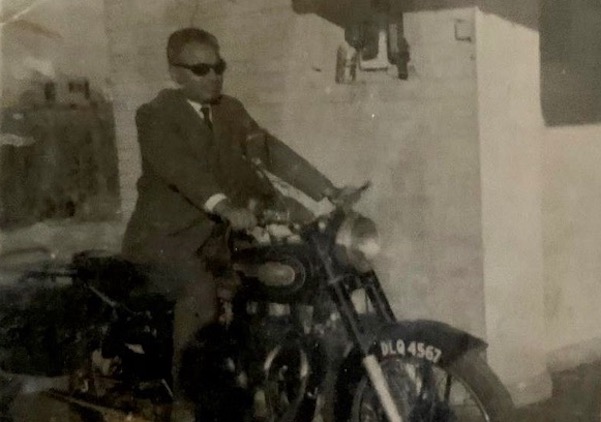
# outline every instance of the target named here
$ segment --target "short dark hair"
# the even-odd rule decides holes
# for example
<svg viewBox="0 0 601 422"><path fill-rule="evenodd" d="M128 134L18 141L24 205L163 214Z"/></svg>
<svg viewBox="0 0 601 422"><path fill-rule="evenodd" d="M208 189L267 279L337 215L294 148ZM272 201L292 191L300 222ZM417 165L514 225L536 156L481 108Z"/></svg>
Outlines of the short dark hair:
<svg viewBox="0 0 601 422"><path fill-rule="evenodd" d="M201 44L207 45L213 48L218 55L219 53L219 46L217 38L212 34L205 30L193 27L187 27L173 32L169 37L167 45L167 59L169 64L177 63L180 53L187 44L194 42Z"/></svg>

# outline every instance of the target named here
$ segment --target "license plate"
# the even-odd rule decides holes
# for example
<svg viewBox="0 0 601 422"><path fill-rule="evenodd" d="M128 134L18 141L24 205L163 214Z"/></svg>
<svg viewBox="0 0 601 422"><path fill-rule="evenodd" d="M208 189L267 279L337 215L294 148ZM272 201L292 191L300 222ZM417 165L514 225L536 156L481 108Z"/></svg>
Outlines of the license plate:
<svg viewBox="0 0 601 422"><path fill-rule="evenodd" d="M435 363L439 362L442 356L442 351L438 348L425 342L415 341L410 341L408 342L402 339L397 339L395 340L382 340L379 344L381 357L395 356L412 357L426 360Z"/></svg>

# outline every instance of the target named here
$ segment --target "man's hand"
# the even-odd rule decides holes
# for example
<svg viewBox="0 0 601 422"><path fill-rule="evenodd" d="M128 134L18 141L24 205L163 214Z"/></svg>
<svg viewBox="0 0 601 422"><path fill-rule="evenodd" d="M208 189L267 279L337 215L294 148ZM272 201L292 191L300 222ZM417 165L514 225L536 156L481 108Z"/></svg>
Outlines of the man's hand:
<svg viewBox="0 0 601 422"><path fill-rule="evenodd" d="M245 208L232 208L222 215L231 225L232 229L237 230L245 230L254 228L257 224L257 220L253 213L249 210Z"/></svg>
<svg viewBox="0 0 601 422"><path fill-rule="evenodd" d="M362 192L370 186L369 182L360 187L346 186L340 188L336 187L330 187L324 190L324 196L329 199L332 204L336 206L352 206L361 196Z"/></svg>
<svg viewBox="0 0 601 422"><path fill-rule="evenodd" d="M231 205L228 199L224 199L215 206L214 210L215 214L219 215L221 218L229 222L233 230L239 231L253 229L257 224L257 220L252 211L246 208L239 208Z"/></svg>

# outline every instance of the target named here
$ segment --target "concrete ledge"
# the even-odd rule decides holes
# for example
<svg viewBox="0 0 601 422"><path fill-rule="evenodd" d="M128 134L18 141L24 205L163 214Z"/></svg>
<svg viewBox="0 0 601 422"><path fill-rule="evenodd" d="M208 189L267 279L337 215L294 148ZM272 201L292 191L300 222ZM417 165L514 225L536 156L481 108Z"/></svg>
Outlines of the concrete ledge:
<svg viewBox="0 0 601 422"><path fill-rule="evenodd" d="M509 392L516 407L520 407L545 400L552 396L552 380L549 372L546 371L538 375L525 380L520 381L514 384L505 385Z"/></svg>
<svg viewBox="0 0 601 422"><path fill-rule="evenodd" d="M551 396L552 384L550 373L562 372L573 369L581 365L601 361L601 337L595 338L561 348L548 353L547 358L547 366L549 371L527 380L512 384L506 385L517 408L529 404L544 400Z"/></svg>
<svg viewBox="0 0 601 422"><path fill-rule="evenodd" d="M558 349L549 353L547 359L548 368L553 372L557 372L571 369L580 365L593 362L601 359L601 337L594 338Z"/></svg>

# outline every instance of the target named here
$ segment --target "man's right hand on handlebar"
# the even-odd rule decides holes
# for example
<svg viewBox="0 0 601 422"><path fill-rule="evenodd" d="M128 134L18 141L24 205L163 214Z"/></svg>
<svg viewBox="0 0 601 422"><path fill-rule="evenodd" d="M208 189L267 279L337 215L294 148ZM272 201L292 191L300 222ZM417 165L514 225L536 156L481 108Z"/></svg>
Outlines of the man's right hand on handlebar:
<svg viewBox="0 0 601 422"><path fill-rule="evenodd" d="M257 219L253 212L247 208L237 207L231 204L228 199L224 199L215 206L213 212L229 223L233 230L240 231L253 229L257 224Z"/></svg>

